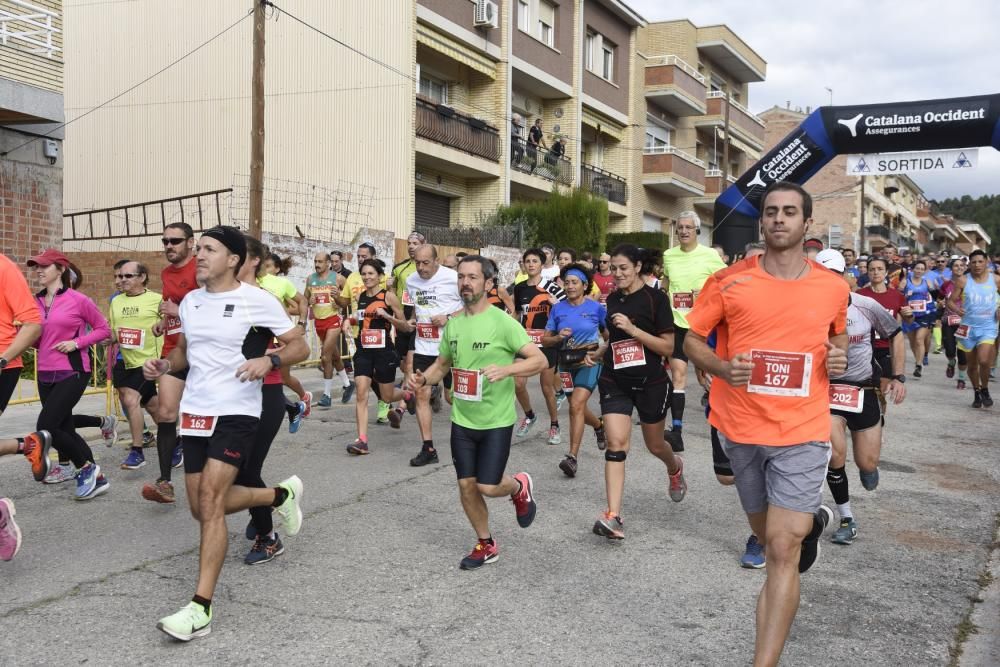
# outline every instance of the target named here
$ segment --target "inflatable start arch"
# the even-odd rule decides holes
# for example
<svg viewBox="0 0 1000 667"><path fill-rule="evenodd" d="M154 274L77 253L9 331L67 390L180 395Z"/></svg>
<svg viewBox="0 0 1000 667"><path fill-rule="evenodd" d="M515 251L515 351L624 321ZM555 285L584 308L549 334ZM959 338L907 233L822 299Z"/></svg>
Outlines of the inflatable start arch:
<svg viewBox="0 0 1000 667"><path fill-rule="evenodd" d="M714 243L723 245L730 254L740 251L747 242L757 240L760 199L769 183L780 180L803 184L836 155L847 153L874 153L992 146L1000 151L1000 94L984 96L868 105L818 108L716 199L714 214Z"/></svg>

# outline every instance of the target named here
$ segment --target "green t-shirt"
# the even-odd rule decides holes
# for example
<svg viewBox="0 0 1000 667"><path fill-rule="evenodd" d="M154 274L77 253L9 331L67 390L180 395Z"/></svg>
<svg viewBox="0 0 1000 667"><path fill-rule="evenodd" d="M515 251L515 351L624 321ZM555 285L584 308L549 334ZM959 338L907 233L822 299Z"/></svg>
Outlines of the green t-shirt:
<svg viewBox="0 0 1000 667"><path fill-rule="evenodd" d="M512 363L518 351L531 342L528 335L516 320L497 308L491 307L476 316L463 315L450 319L442 334L438 355L451 361L453 371L453 392L452 421L456 424L470 429L483 430L512 426L517 419L514 405L515 383L512 376L495 383L488 382L479 371L489 365L505 366ZM481 400L469 400L461 397L460 387L462 383L454 374L454 369L472 371L481 388Z"/></svg>
<svg viewBox="0 0 1000 667"><path fill-rule="evenodd" d="M288 279L281 276L267 274L263 274L256 279L259 286L277 298L284 308L286 301L293 301L297 293L296 287Z"/></svg>
<svg viewBox="0 0 1000 667"><path fill-rule="evenodd" d="M663 274L669 280L668 291L674 316L674 323L676 327L689 328L686 317L692 306L694 300L706 281L712 274L726 266L714 248L699 244L689 252L683 251L679 245L663 252Z"/></svg>
<svg viewBox="0 0 1000 667"><path fill-rule="evenodd" d="M131 296L124 293L118 295L111 301L109 323L113 333L113 338L118 344L126 368L130 369L140 367L147 359L159 358L162 347L162 341L153 335L152 329L160 320L159 307L162 300L162 294L148 290L139 295Z"/></svg>

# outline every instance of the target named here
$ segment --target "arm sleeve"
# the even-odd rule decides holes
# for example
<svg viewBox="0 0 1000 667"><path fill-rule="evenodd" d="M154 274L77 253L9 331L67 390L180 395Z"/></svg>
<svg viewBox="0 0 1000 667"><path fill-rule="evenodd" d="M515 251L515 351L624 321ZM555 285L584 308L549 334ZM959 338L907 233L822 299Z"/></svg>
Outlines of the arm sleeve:
<svg viewBox="0 0 1000 667"><path fill-rule="evenodd" d="M600 330L607 330L607 309L605 305L599 303L598 318L598 324Z"/></svg>
<svg viewBox="0 0 1000 667"><path fill-rule="evenodd" d="M833 336L846 333L847 323L847 309L850 302L850 292L847 285L842 280L838 287L838 293L841 298L841 305L836 314L830 326L829 335Z"/></svg>
<svg viewBox="0 0 1000 667"><path fill-rule="evenodd" d="M690 330L703 337L707 338L710 333L725 317L724 303L718 281L715 276L711 276L705 283L694 304L692 310L688 312L686 317Z"/></svg>
<svg viewBox="0 0 1000 667"><path fill-rule="evenodd" d="M438 356L452 362L452 355L450 342L454 327L452 323L454 320L449 319L442 332L441 338L438 349Z"/></svg>
<svg viewBox="0 0 1000 667"><path fill-rule="evenodd" d="M293 328L291 321L281 304L265 292L260 291L254 296L264 296L268 298L259 298L249 306L258 312L250 315L254 326L270 329L277 338L283 335Z"/></svg>
<svg viewBox="0 0 1000 667"><path fill-rule="evenodd" d="M851 299L854 305L863 311L880 336L885 339L889 339L900 330L900 326L891 314L875 300L854 294Z"/></svg>
<svg viewBox="0 0 1000 667"><path fill-rule="evenodd" d="M531 344L531 341L525 329L524 329L515 322L508 318L509 321L504 323L507 343L514 356L526 345Z"/></svg>
<svg viewBox="0 0 1000 667"><path fill-rule="evenodd" d="M43 321L36 301L29 288L26 279L13 263L9 264L10 269L3 272L2 280L4 294L8 302L13 320L20 323L35 323L39 324Z"/></svg>
<svg viewBox="0 0 1000 667"><path fill-rule="evenodd" d="M668 300L662 291L657 290L654 300L654 323L657 334L660 334L674 331L674 321L672 309Z"/></svg>
<svg viewBox="0 0 1000 667"><path fill-rule="evenodd" d="M550 311L549 316L545 330L548 332L555 334L561 329L559 322L561 318L561 310L560 305L564 302L560 302L555 304Z"/></svg>
<svg viewBox="0 0 1000 667"><path fill-rule="evenodd" d="M91 328L90 332L77 338L78 347L82 348L99 343L110 338L111 334L109 324L100 311L91 299L81 295L80 301L83 319Z"/></svg>

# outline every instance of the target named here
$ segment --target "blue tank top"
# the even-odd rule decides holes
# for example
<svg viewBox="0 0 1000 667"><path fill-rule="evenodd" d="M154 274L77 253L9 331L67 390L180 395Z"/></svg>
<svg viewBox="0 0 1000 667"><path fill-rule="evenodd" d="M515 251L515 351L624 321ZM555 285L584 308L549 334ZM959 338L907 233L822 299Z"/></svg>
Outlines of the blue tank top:
<svg viewBox="0 0 1000 667"><path fill-rule="evenodd" d="M996 285L992 274L987 274L987 280L983 283L977 283L971 275L967 276L966 283L963 293L963 306L965 313L962 319L962 323L974 327L992 326L995 322L995 316L998 306L998 295Z"/></svg>
<svg viewBox="0 0 1000 667"><path fill-rule="evenodd" d="M936 305L930 293L931 285L926 277L918 284L914 283L911 279L907 278L904 291L904 296L909 306L913 308L913 302L924 301L926 310L922 313L915 313L915 316L920 317L936 313Z"/></svg>

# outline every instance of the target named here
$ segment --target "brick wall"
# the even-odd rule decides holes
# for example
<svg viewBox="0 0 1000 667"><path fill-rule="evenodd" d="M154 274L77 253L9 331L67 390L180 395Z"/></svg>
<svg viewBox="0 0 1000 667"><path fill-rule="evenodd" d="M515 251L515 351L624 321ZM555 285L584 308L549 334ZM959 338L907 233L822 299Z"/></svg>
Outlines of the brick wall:
<svg viewBox="0 0 1000 667"><path fill-rule="evenodd" d="M84 278L80 291L92 298L103 309L114 290L112 265L123 258L144 263L149 272L149 281L148 288L155 291L160 291L162 286L160 274L167 262L162 252L132 252L116 251L114 252L91 252L67 253L67 257L79 268Z"/></svg>
<svg viewBox="0 0 1000 667"><path fill-rule="evenodd" d="M0 246L3 252L22 268L28 258L49 247L61 247L62 232L61 219L61 170L23 162L0 160ZM58 171L58 178L52 180L54 171Z"/></svg>

